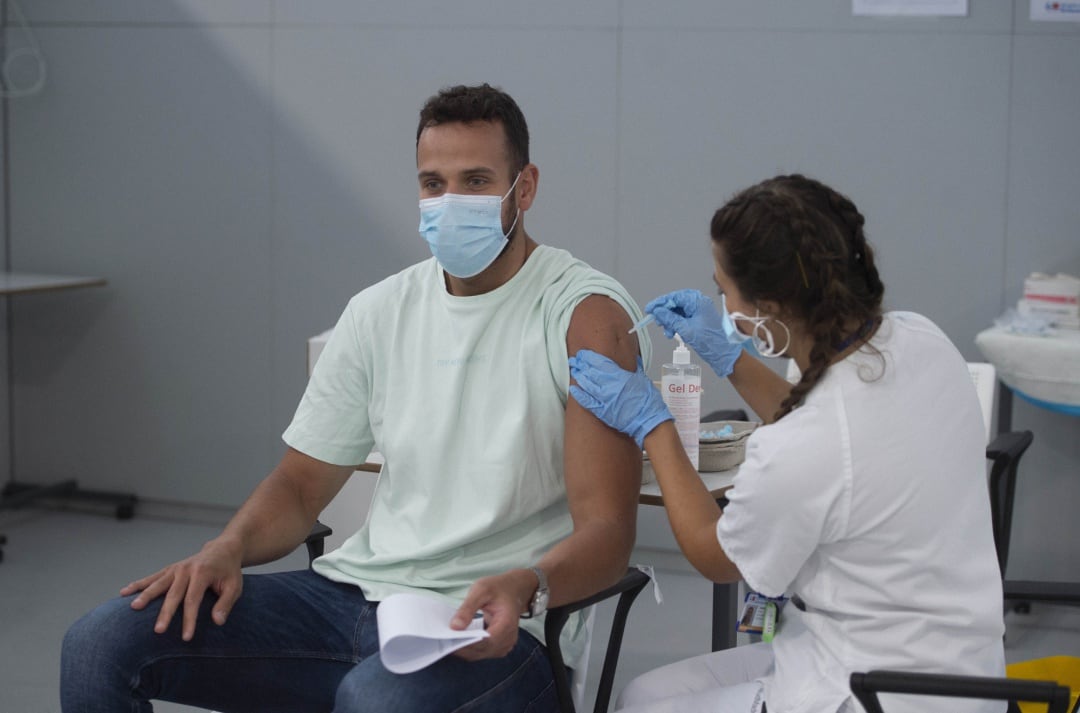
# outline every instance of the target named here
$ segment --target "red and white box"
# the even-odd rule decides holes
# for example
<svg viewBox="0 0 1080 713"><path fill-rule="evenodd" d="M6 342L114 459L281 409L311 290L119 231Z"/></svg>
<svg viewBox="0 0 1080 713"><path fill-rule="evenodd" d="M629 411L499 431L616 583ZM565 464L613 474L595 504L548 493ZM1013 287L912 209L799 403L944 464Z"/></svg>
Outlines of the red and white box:
<svg viewBox="0 0 1080 713"><path fill-rule="evenodd" d="M1033 273L1024 281L1024 292L1016 310L1022 314L1043 317L1052 321L1054 327L1080 329L1080 278L1065 274L1049 275L1041 273Z"/></svg>

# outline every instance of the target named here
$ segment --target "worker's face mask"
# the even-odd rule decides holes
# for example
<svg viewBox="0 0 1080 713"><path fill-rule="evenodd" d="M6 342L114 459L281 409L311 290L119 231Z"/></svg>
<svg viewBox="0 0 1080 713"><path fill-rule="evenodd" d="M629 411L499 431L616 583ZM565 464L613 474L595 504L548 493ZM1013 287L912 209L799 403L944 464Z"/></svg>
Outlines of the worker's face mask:
<svg viewBox="0 0 1080 713"><path fill-rule="evenodd" d="M485 195L467 195L446 193L441 196L419 200L420 217L419 232L427 242L433 255L446 272L458 278L470 278L484 271L503 251L517 223L520 211L516 215L509 231L505 235L502 230L502 204L514 189L520 177L520 171L504 197Z"/></svg>
<svg viewBox="0 0 1080 713"><path fill-rule="evenodd" d="M721 295L721 303L724 331L729 341L734 344L741 344L748 340L753 340L752 343L757 353L764 357L778 357L783 355L787 350L790 344L790 331L782 321L773 319L774 323L779 325L785 331L785 341L782 347L777 349L773 332L764 324L771 319L762 315L756 309L756 315L751 317L740 312L728 312L725 295ZM746 335L738 329L734 323L738 320L748 321L752 326L751 333Z"/></svg>

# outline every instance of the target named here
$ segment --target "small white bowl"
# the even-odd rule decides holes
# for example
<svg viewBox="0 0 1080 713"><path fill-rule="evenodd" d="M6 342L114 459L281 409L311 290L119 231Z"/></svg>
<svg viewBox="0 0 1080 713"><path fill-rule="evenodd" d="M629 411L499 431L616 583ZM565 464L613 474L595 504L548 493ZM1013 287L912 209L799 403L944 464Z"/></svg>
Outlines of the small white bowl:
<svg viewBox="0 0 1080 713"><path fill-rule="evenodd" d="M753 421L714 421L701 423L700 432L712 432L721 430L728 425L732 426L733 435L720 438L699 438L699 472L716 472L731 469L742 463L745 457L745 443L748 436L761 424ZM646 452L643 460L642 483L655 481L655 473Z"/></svg>

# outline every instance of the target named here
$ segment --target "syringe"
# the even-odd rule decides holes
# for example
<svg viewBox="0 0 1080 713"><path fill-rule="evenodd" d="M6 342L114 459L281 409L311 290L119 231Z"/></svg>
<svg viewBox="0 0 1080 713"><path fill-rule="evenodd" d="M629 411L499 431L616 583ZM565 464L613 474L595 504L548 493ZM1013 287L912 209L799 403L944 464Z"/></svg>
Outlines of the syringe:
<svg viewBox="0 0 1080 713"><path fill-rule="evenodd" d="M651 314L647 314L645 317L640 320L629 330L628 334L632 334L638 331L643 328L647 325L655 321L655 317Z"/></svg>

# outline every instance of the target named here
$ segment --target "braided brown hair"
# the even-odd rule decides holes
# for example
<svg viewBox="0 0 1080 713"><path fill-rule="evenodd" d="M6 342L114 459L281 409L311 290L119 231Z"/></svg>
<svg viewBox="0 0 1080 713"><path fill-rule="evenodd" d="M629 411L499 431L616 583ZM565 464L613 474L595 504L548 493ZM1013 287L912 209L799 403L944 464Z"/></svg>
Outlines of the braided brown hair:
<svg viewBox="0 0 1080 713"><path fill-rule="evenodd" d="M851 324L863 325L868 334L881 318L884 288L874 261L874 254L863 232L864 219L851 200L819 182L798 174L774 177L740 192L712 216L711 237L722 250L724 272L732 279L742 296L750 302L773 301L779 304L783 314L801 322L813 340L808 365L775 416L776 421L796 408L824 375L830 363L853 339L865 335L861 329L852 335Z"/></svg>

